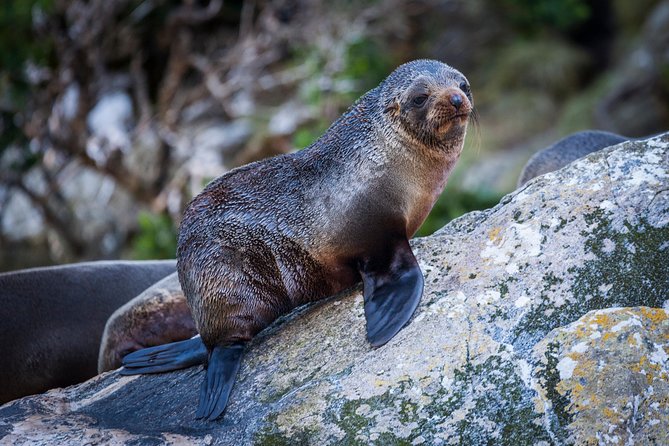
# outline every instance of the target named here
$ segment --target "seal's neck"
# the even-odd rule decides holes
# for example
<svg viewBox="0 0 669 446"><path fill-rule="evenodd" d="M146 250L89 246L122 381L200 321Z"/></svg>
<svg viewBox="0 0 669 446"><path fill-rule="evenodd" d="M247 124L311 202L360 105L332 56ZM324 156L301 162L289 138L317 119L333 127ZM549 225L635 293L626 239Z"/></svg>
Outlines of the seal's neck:
<svg viewBox="0 0 669 446"><path fill-rule="evenodd" d="M386 132L382 128L376 131L384 135L378 139L384 141L385 147L382 152L386 154L389 168L384 170L391 176L388 182L400 186L402 193L401 205L407 226L407 237L413 236L427 216L442 192L453 169L462 151L466 131L466 127L455 129L445 138L444 143L435 147L427 146L400 132Z"/></svg>
<svg viewBox="0 0 669 446"><path fill-rule="evenodd" d="M450 175L458 159L462 149L462 145L450 148L452 149L447 151L407 151L409 154L408 159L401 169L396 170L401 182L405 184L407 233L408 237L412 237L427 217L439 196L443 191Z"/></svg>

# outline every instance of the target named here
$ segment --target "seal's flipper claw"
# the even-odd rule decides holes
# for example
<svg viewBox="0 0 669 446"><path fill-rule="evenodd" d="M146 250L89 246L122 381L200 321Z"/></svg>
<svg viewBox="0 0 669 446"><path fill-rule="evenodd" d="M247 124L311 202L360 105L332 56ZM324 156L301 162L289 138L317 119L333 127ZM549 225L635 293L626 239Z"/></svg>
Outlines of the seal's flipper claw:
<svg viewBox="0 0 669 446"><path fill-rule="evenodd" d="M207 350L200 337L195 337L190 339L182 341L151 347L136 351L125 356L122 363L123 367L120 372L121 375L128 375L158 373L176 370L199 364L204 363L207 355Z"/></svg>
<svg viewBox="0 0 669 446"><path fill-rule="evenodd" d="M383 345L399 332L410 319L418 305L423 291L423 276L409 245L408 240L404 239L397 243L388 261L381 261L374 259L361 266L364 288L364 308L367 325L367 336L370 343L375 347Z"/></svg>
<svg viewBox="0 0 669 446"><path fill-rule="evenodd" d="M223 412L227 404L228 399L237 375L244 349L243 345L239 344L225 347L214 347L209 357L205 379L201 387L199 405L196 414L196 418L205 418L210 421L219 417Z"/></svg>

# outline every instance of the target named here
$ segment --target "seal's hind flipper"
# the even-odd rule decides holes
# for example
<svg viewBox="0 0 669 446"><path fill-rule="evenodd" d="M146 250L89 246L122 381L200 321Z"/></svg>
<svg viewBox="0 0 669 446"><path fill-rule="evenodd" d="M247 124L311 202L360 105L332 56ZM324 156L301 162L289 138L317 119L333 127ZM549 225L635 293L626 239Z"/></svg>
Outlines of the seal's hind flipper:
<svg viewBox="0 0 669 446"><path fill-rule="evenodd" d="M120 372L121 375L126 375L158 373L176 370L199 364L204 363L208 351L199 336L187 340L151 347L136 351L125 356L122 363L123 367Z"/></svg>
<svg viewBox="0 0 669 446"><path fill-rule="evenodd" d="M196 414L196 418L205 418L211 421L215 419L221 415L225 408L241 362L244 346L240 344L224 347L214 347L209 357L205 379L201 387L199 405Z"/></svg>
<svg viewBox="0 0 669 446"><path fill-rule="evenodd" d="M388 260L373 259L362 265L361 270L364 288L364 307L367 325L367 336L370 343L376 347L383 345L399 332L412 316L420 301L423 290L423 276L409 245L408 240L404 239L397 243Z"/></svg>

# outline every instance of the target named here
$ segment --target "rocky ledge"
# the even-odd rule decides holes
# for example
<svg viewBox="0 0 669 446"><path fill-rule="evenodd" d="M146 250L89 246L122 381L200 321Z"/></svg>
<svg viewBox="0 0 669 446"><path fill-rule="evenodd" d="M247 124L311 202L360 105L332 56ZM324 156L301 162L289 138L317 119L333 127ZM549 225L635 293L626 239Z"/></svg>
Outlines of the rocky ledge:
<svg viewBox="0 0 669 446"><path fill-rule="evenodd" d="M14 401L0 408L0 440L9 444L154 444L161 443L286 445L301 444L500 444L669 444L669 141L669 133L651 140L625 143L594 154L559 171L535 179L487 211L471 213L457 219L432 236L412 241L426 279L425 294L414 318L389 344L373 350L365 340L362 298L358 289L294 312L259 335L247 353L224 417L214 423L193 419L203 373L202 366L155 376L122 377L113 371L76 386Z"/></svg>

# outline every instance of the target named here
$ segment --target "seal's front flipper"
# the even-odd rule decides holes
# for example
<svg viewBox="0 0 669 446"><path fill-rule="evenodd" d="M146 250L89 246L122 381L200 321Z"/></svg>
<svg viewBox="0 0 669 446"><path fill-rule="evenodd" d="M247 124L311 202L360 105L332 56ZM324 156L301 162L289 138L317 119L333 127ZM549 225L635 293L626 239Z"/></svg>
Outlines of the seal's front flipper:
<svg viewBox="0 0 669 446"><path fill-rule="evenodd" d="M207 355L207 350L199 336L187 340L151 347L136 351L125 356L122 363L123 367L120 372L121 375L130 375L139 374L158 373L176 370L199 364L204 363Z"/></svg>
<svg viewBox="0 0 669 446"><path fill-rule="evenodd" d="M244 346L240 344L224 347L214 347L209 357L205 379L201 387L199 405L196 414L196 418L205 418L211 421L220 416L226 407L229 396L235 381L238 370L241 362Z"/></svg>
<svg viewBox="0 0 669 446"><path fill-rule="evenodd" d="M378 347L389 341L408 322L418 305L423 291L423 276L407 240L405 239L398 242L391 253L384 260L372 259L361 266L361 274L363 278L364 292L364 307L367 325L367 337L372 346Z"/></svg>

